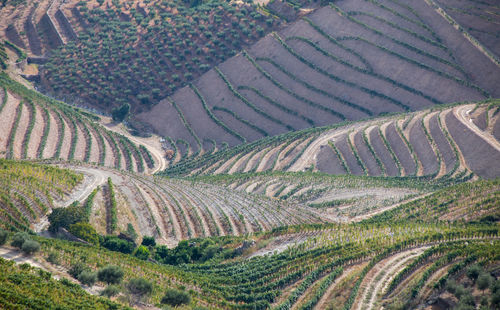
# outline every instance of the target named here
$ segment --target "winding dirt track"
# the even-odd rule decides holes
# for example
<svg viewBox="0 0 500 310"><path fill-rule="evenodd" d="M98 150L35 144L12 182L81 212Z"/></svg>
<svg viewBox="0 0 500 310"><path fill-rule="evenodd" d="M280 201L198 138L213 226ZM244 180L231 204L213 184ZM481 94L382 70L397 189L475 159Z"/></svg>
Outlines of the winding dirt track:
<svg viewBox="0 0 500 310"><path fill-rule="evenodd" d="M155 163L155 167L149 170L147 174L153 174L161 171L167 169L167 162L163 154L163 150L159 147L154 145L151 138L146 139L133 136L126 131L122 126L124 125L116 125L110 120L100 117L104 120L101 123L106 129L123 135L136 144L144 146L151 154L154 159Z"/></svg>
<svg viewBox="0 0 500 310"><path fill-rule="evenodd" d="M453 108L453 112L459 121L460 121L479 137L489 144L499 152L500 152L500 143L489 133L482 130L475 124L471 118L470 112L473 110L475 105L466 105L464 106L460 106L454 109Z"/></svg>

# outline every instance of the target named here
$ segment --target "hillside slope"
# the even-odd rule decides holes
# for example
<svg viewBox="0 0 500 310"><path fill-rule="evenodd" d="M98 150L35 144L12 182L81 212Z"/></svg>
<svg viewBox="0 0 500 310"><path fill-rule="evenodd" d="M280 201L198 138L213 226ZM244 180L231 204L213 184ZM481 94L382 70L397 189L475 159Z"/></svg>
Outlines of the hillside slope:
<svg viewBox="0 0 500 310"><path fill-rule="evenodd" d="M317 171L333 174L347 174L377 176L392 176L437 178L464 175L471 171L484 178L492 178L500 176L499 166L491 163L500 161L500 144L496 127L500 127L500 117L498 100L479 104L463 104L445 108L434 108L408 114L403 114L328 127L309 129L260 140L216 153L185 159L171 166L164 172L168 175L205 174L215 174L272 171Z"/></svg>
<svg viewBox="0 0 500 310"><path fill-rule="evenodd" d="M189 86L179 90L147 112L138 115L138 119L150 124L160 135L172 138L171 149L178 148L183 155L196 154L222 148L227 142L230 146L307 127L328 125L346 120L357 120L386 113L419 110L438 104L460 101L472 101L499 96L500 69L479 46L475 46L458 30L439 14L431 4L423 1L361 0L344 0L317 10L279 31L268 35L247 49L207 72Z"/></svg>
<svg viewBox="0 0 500 310"><path fill-rule="evenodd" d="M159 165L160 160L153 157L146 147L134 143L126 136L108 130L98 122L99 118L94 115L72 107L44 96L37 92L29 89L9 78L5 73L0 73L0 156L13 159L60 159L70 161L78 161L127 170L141 172L153 171L155 167Z"/></svg>

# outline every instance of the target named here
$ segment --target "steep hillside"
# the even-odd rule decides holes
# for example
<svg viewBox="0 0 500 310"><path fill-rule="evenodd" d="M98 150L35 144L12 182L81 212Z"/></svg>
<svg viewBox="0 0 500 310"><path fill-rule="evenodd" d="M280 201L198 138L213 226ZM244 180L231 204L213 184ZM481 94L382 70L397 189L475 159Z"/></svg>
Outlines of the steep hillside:
<svg viewBox="0 0 500 310"><path fill-rule="evenodd" d="M60 207L62 202L66 201L70 195L83 180L82 175L69 171L47 166L43 166L30 163L0 159L0 228L12 230L35 230L46 221L46 216L55 207Z"/></svg>
<svg viewBox="0 0 500 310"><path fill-rule="evenodd" d="M99 118L94 115L72 107L44 96L37 92L30 90L9 78L5 73L0 73L0 103L0 155L5 158L18 159L59 159L71 161L78 161L133 171L146 172L153 170L159 163L160 159L154 159L150 152L143 146L135 144L127 137L108 130L97 122Z"/></svg>
<svg viewBox="0 0 500 310"><path fill-rule="evenodd" d="M461 31L472 41L477 40L486 47L485 53L490 54L490 57L495 59L497 63L500 63L500 43L498 39L500 32L498 25L500 22L500 8L495 1L479 1L469 0L465 1L449 0L438 0L434 2L436 9L440 10L442 15L449 16L448 21Z"/></svg>
<svg viewBox="0 0 500 310"><path fill-rule="evenodd" d="M91 246L75 244L60 240L36 239L43 244L38 258L45 260L50 253L56 253L62 268L68 268L77 263L82 263L90 269L95 270L106 264L119 264L124 270L124 282L119 289L125 291L127 281L135 277L144 277L153 283L154 290L147 300L158 306L165 288L183 286L192 297L191 306L198 305L236 309L296 308L305 309L324 309L327 305L343 304L345 309L373 307L381 300L382 293L388 292L397 297L405 298L405 302L414 304L425 298L429 289L433 289L435 283L445 283L448 268L453 267L454 272L463 270L474 263L481 263L487 271L498 267L499 246L498 241L498 227L494 225L457 224L445 222L418 224L403 222L399 224L388 224L380 222L375 224L361 224L318 226L306 225L276 230L262 236L247 236L247 241L255 240L255 245L245 251L249 253L284 237L303 238L303 242L283 252L272 255L257 256L251 259L238 255L228 261L218 259L201 264L184 264L172 266L143 261L131 256ZM245 239L227 239L225 248L229 250L239 249ZM161 259L165 252L156 247L154 259ZM409 297L398 293L401 288L410 292ZM411 274L415 282L403 281ZM488 297L494 293L486 292Z"/></svg>
<svg viewBox="0 0 500 310"><path fill-rule="evenodd" d="M0 9L0 35L29 52L29 61L45 64L40 72L44 90L57 98L84 103L105 112L110 112L113 108L129 102L134 112L144 111L172 92L232 55L279 25L279 20L263 14L255 6L244 2L232 3L218 0L202 1L78 1L45 0L41 1L27 1L16 6L8 5Z"/></svg>
<svg viewBox="0 0 500 310"><path fill-rule="evenodd" d="M2 285L2 293L0 297L0 303L4 309L13 309L21 307L50 307L57 304L58 307L77 308L108 309L125 309L125 307L104 298L90 295L77 285L67 281L66 282L58 281L51 277L51 273L40 269L31 267L26 265L16 266L13 261L0 258L0 282Z"/></svg>
<svg viewBox="0 0 500 310"><path fill-rule="evenodd" d="M249 173L229 175L203 176L198 176L192 179L201 182L225 186L235 191L261 195L291 203L305 204L318 210L322 219L335 222L349 222L362 220L406 202L428 194L440 188L468 180L469 176L462 176L462 178L444 178L433 181L414 178L371 177L347 175L336 176L314 173L295 173L268 172L264 173Z"/></svg>
<svg viewBox="0 0 500 310"><path fill-rule="evenodd" d="M127 230L127 225L131 223L140 236L154 236L159 243L171 246L182 240L199 237L234 235L235 236L271 230L276 227L306 223L318 223L330 221L320 215L316 209L299 204L266 199L258 196L233 191L225 187L194 181L142 176L109 169L68 166L99 181L92 186L101 185L92 199L90 221L98 231L104 234L114 234ZM115 206L111 206L108 177L111 181L116 202ZM109 212L116 212L114 221Z"/></svg>
<svg viewBox="0 0 500 310"><path fill-rule="evenodd" d="M342 125L304 130L265 139L226 150L197 157L186 158L168 168L165 173L170 175L201 174L214 174L271 171L317 171L333 174L347 174L377 176L391 176L437 178L466 175L470 170L481 177L492 178L500 175L497 165L491 163L500 161L500 146L497 129L500 125L498 101L476 104L465 104L444 108L435 108L413 113L397 115Z"/></svg>
<svg viewBox="0 0 500 310"><path fill-rule="evenodd" d="M470 101L499 96L500 67L482 49L480 43L474 45L458 30L436 11L431 2L419 1L366 0L343 0L317 10L277 32L271 33L247 49L219 65L157 105L151 111L139 114L138 119L152 125L156 132L171 139L172 148L178 148L184 154L197 154L224 147L225 143L231 146L265 137L314 126L323 126L347 120L357 120L386 113L419 110L432 105L460 101Z"/></svg>

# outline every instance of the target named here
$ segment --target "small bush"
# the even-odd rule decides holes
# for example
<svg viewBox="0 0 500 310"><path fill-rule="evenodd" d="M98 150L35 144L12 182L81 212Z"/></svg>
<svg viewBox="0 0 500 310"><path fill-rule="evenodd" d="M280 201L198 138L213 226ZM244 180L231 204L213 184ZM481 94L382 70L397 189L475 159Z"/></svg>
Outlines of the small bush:
<svg viewBox="0 0 500 310"><path fill-rule="evenodd" d="M102 296L111 297L116 295L120 292L120 288L118 286L114 285L108 285L101 293Z"/></svg>
<svg viewBox="0 0 500 310"><path fill-rule="evenodd" d="M134 256L142 260L146 260L148 259L150 254L149 250L146 246L142 245L138 247L134 253Z"/></svg>
<svg viewBox="0 0 500 310"><path fill-rule="evenodd" d="M84 221L86 217L85 208L79 206L78 202L74 202L71 206L64 208L57 208L53 209L52 213L48 217L50 224L49 231L53 232L57 232L60 227L68 229L71 224L73 224Z"/></svg>
<svg viewBox="0 0 500 310"><path fill-rule="evenodd" d="M128 114L130 110L130 106L128 103L125 103L120 106L120 107L112 109L112 117L114 121L120 122L124 120Z"/></svg>
<svg viewBox="0 0 500 310"><path fill-rule="evenodd" d="M119 284L121 281L123 277L124 273L122 269L119 266L109 265L105 267L104 267L98 271L98 277L99 281L105 282L108 284Z"/></svg>
<svg viewBox="0 0 500 310"><path fill-rule="evenodd" d="M18 232L14 234L12 238L11 245L20 249L21 249L25 241L29 240L30 238L30 237L27 233L23 232Z"/></svg>
<svg viewBox="0 0 500 310"><path fill-rule="evenodd" d="M474 265L470 267L469 267L467 271L467 277L473 281L474 282L475 282L479 275L483 272L482 268L478 265Z"/></svg>
<svg viewBox="0 0 500 310"><path fill-rule="evenodd" d="M2 229L0 229L0 245L4 245L6 243L8 236L8 232Z"/></svg>
<svg viewBox="0 0 500 310"><path fill-rule="evenodd" d="M129 254L133 253L135 246L135 244L126 240L121 239L115 236L106 236L103 241L102 246L112 251L115 251L127 254Z"/></svg>
<svg viewBox="0 0 500 310"><path fill-rule="evenodd" d="M27 254L30 255L40 250L40 245L37 241L31 240L27 240L23 243L22 247L22 251Z"/></svg>
<svg viewBox="0 0 500 310"><path fill-rule="evenodd" d="M68 271L68 272L73 278L78 279L78 277L82 272L86 271L90 271L90 268L88 267L84 264L80 262L76 262L78 263L73 264Z"/></svg>
<svg viewBox="0 0 500 310"><path fill-rule="evenodd" d="M494 279L493 279L491 275L485 272L484 272L480 274L477 279L477 286L479 290L483 291L489 288L492 284Z"/></svg>
<svg viewBox="0 0 500 310"><path fill-rule="evenodd" d="M127 288L132 295L136 295L140 300L143 296L151 294L153 288L152 283L143 278L132 278L127 285Z"/></svg>
<svg viewBox="0 0 500 310"><path fill-rule="evenodd" d="M90 224L83 222L77 222L79 223L71 224L69 227L69 232L75 236L92 244L98 246L99 244L99 236L96 230Z"/></svg>
<svg viewBox="0 0 500 310"><path fill-rule="evenodd" d="M154 238L155 237L144 236L142 241L142 245L147 246L156 246L156 242Z"/></svg>
<svg viewBox="0 0 500 310"><path fill-rule="evenodd" d="M59 254L56 252L50 252L46 260L51 263L57 265L59 264Z"/></svg>
<svg viewBox="0 0 500 310"><path fill-rule="evenodd" d="M97 274L94 272L86 270L83 270L78 276L78 280L83 284L89 286L93 286L97 280Z"/></svg>
<svg viewBox="0 0 500 310"><path fill-rule="evenodd" d="M162 297L161 302L162 304L166 304L174 307L185 304L189 304L191 301L191 296L186 292L174 289L167 289L164 296Z"/></svg>

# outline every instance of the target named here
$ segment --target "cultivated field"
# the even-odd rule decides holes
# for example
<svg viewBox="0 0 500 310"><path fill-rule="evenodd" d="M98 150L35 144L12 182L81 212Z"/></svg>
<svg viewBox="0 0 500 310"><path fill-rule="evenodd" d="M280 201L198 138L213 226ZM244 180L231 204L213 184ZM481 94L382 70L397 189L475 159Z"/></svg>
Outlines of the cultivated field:
<svg viewBox="0 0 500 310"><path fill-rule="evenodd" d="M108 130L98 122L98 117L45 97L36 92L28 89L2 74L0 81L2 88L0 92L0 153L2 157L13 159L49 159L85 162L120 169L139 172L153 171L159 164L162 159L155 159L144 145L134 143L126 136Z"/></svg>
<svg viewBox="0 0 500 310"><path fill-rule="evenodd" d="M498 140L499 114L497 101L476 104L466 104L445 108L434 108L412 113L379 118L372 120L330 127L310 129L265 139L213 154L206 154L199 158L186 158L168 168L165 173L173 175L194 175L273 171L317 171L332 174L346 174L378 176L421 177L428 179L463 177L472 172L482 177L493 178L500 174L497 166L490 163L500 161L500 144Z"/></svg>
<svg viewBox="0 0 500 310"><path fill-rule="evenodd" d="M344 121L357 120L388 113L421 110L433 105L461 101L473 101L499 95L500 69L480 47L476 46L425 1L359 0L344 0L316 10L279 31L269 34L250 47L216 67L146 112L137 116L139 120L149 123L161 135L170 138L171 147L182 154L181 158L223 148L226 143L230 146L313 126L323 126ZM428 174L436 159L428 158L422 173ZM354 174L361 174L361 169L350 164ZM339 141L341 151L348 146L347 141ZM395 167L386 169L389 175L397 174ZM425 146L416 153L428 152L431 146ZM422 137L423 131L415 128L417 136ZM377 141L377 132L372 132L373 139ZM360 136L351 138L361 140Z"/></svg>

